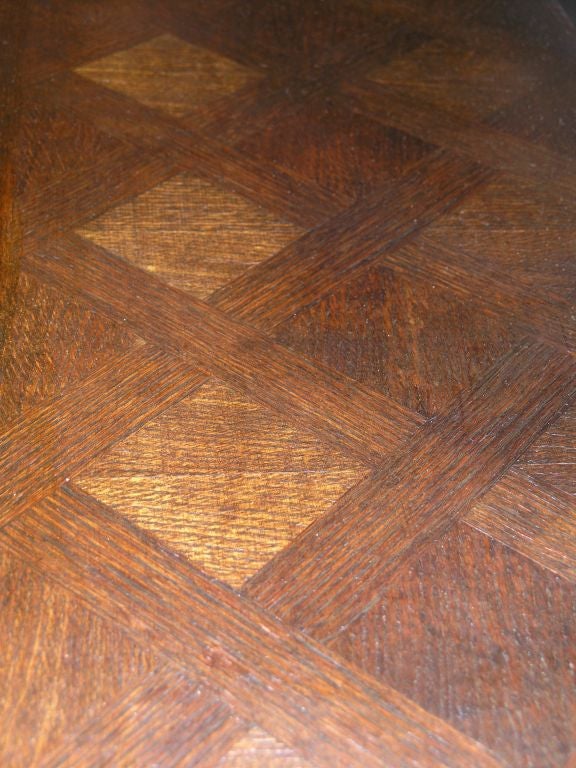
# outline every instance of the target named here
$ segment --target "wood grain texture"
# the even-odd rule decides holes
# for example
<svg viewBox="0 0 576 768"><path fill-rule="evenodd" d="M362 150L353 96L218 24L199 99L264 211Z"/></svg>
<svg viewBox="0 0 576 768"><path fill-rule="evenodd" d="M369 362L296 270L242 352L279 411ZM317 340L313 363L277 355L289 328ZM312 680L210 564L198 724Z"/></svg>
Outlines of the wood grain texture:
<svg viewBox="0 0 576 768"><path fill-rule="evenodd" d="M179 402L90 464L76 480L78 486L110 506L209 573L238 587L326 510L333 502L366 473L364 468L325 448L313 435L299 432L270 412L215 381L204 385L190 397Z"/></svg>
<svg viewBox="0 0 576 768"><path fill-rule="evenodd" d="M81 385L14 421L0 436L2 474L3 480L0 490L2 505L0 524L4 524L28 506L32 501L48 494L70 478L88 460L123 436L203 382L205 377L196 371L176 364L158 351L150 350L149 354L140 349L111 359L97 371L83 380ZM131 398L135 407L128 412L124 406L125 397Z"/></svg>
<svg viewBox="0 0 576 768"><path fill-rule="evenodd" d="M285 0L279 3L272 0L249 4L232 3L210 25L212 36L258 61L260 66L275 70L289 70L293 75L314 78L330 67L346 68L370 51L390 46L391 42L401 48L413 30L403 28L395 19L376 16L366 4L360 9L348 0L329 0L321 7L299 0Z"/></svg>
<svg viewBox="0 0 576 768"><path fill-rule="evenodd" d="M295 351L314 359L384 393L405 406L426 416L445 410L460 395L475 383L494 362L520 340L522 334L510 324L479 311L478 307L458 300L433 282L420 281L376 264L357 277L340 284L335 290L295 315L276 329L276 338Z"/></svg>
<svg viewBox="0 0 576 768"><path fill-rule="evenodd" d="M205 49L193 46L169 34L165 34L85 65L77 69L80 74L103 84L107 87L132 97L148 106L160 109L178 117L185 115L199 106L204 106L219 97L228 95L258 78L258 74L239 64Z"/></svg>
<svg viewBox="0 0 576 768"><path fill-rule="evenodd" d="M155 20L141 0L119 0L112 8L106 0L87 0L81 4L67 2L55 5L44 3L33 3L30 21L30 31L26 61L22 64L27 80L44 79L70 66L74 66L130 45L153 34L155 27Z"/></svg>
<svg viewBox="0 0 576 768"><path fill-rule="evenodd" d="M539 73L536 63L524 57L515 57L507 50L490 55L478 52L468 46L439 39L431 39L407 54L373 70L369 75L370 79L391 89L405 92L432 105L440 110L479 119L508 104L539 84Z"/></svg>
<svg viewBox="0 0 576 768"><path fill-rule="evenodd" d="M199 298L205 298L255 265L273 255L301 234L301 230L289 222L284 222L239 196L187 174L178 176L88 223L78 230L81 235L153 273L175 287L190 291Z"/></svg>
<svg viewBox="0 0 576 768"><path fill-rule="evenodd" d="M494 275L513 276L514 282L552 304L568 303L576 294L576 274L574 270L574 254L576 250L575 220L576 208L571 198L552 194L540 186L523 182L512 176L503 175L476 190L447 216L433 224L426 232L426 241L458 250L461 263L468 263L475 268L478 262L483 262Z"/></svg>
<svg viewBox="0 0 576 768"><path fill-rule="evenodd" d="M478 130L477 121L461 115L440 111L402 91L391 91L383 86L368 80L343 84L343 89L346 99L357 110L399 130L410 132L425 142L448 148L462 156L493 169L514 174L526 179L546 183L559 194L570 195L575 183L576 165L573 160L528 140L491 126L487 121L482 124L482 130Z"/></svg>
<svg viewBox="0 0 576 768"><path fill-rule="evenodd" d="M522 458L518 466L519 470L529 475L537 483L541 482L545 485L564 492L573 498L576 496L576 403L570 403L554 422L535 442L530 449Z"/></svg>
<svg viewBox="0 0 576 768"><path fill-rule="evenodd" d="M286 413L295 421L317 430L326 441L345 445L362 460L372 462L411 432L420 419L386 397L354 383L347 378L292 354L260 332L233 320L222 312L155 280L144 279L142 271L123 263L105 252L72 240L53 241L49 251L30 255L35 268L52 281L57 280L74 290L87 291L91 301L112 317L122 318L137 333L170 352L209 370L259 402ZM91 254L79 263L77 253ZM127 301L137 285L138 294ZM260 372L258 377L253 375L254 368Z"/></svg>
<svg viewBox="0 0 576 768"><path fill-rule="evenodd" d="M267 126L265 133L256 132L238 146L249 154L269 159L298 178L302 178L327 190L336 200L349 205L386 179L399 177L420 159L432 151L432 147L405 133L384 127L376 122L347 110L334 102L329 97L311 101L287 119L283 116L278 126ZM306 132L307 140L304 148L301 140L302 132Z"/></svg>
<svg viewBox="0 0 576 768"><path fill-rule="evenodd" d="M253 727L248 733L237 741L218 764L218 768L278 768L309 768L310 763L302 759L291 750L286 747L257 727Z"/></svg>
<svg viewBox="0 0 576 768"><path fill-rule="evenodd" d="M26 1L17 9L8 4L0 5L0 21L5 36L11 39L11 45L3 45L0 51L0 99L3 105L0 115L0 327L0 351L3 346L15 303L15 294L19 271L22 250L20 213L15 201L16 174L14 161L15 149L18 139L22 96L21 73L29 11L29 5Z"/></svg>
<svg viewBox="0 0 576 768"><path fill-rule="evenodd" d="M19 277L18 289L14 292L14 306L1 357L3 375L0 381L0 423L4 428L22 413L46 400L61 394L63 389L78 382L114 357L120 361L123 354L138 346L139 340L124 327L99 316L88 306L54 288L44 285L22 271Z"/></svg>
<svg viewBox="0 0 576 768"><path fill-rule="evenodd" d="M32 0L18 4L0 0L0 581L0 760L1 768L251 766L566 768L574 758L574 601L576 550L574 465L576 144L574 139L576 30L557 0L192 0Z"/></svg>
<svg viewBox="0 0 576 768"><path fill-rule="evenodd" d="M197 763L208 766L215 766L225 757L243 732L244 727L214 695L209 689L193 683L183 675L165 665L159 665L153 672L143 676L124 696L117 697L112 704L91 721L73 737L66 738L60 746L41 761L41 765L50 768L109 766L160 765L175 768Z"/></svg>
<svg viewBox="0 0 576 768"><path fill-rule="evenodd" d="M216 299L219 306L264 327L278 323L314 301L351 270L394 250L454 205L489 177L485 170L475 164L462 161L442 152L434 152L396 182L389 182L339 217L335 217L303 237L279 255L265 262L250 275L250 286L242 277L232 286L219 292Z"/></svg>
<svg viewBox="0 0 576 768"><path fill-rule="evenodd" d="M312 526L294 546L286 549L251 581L249 591L277 614L319 637L330 638L376 599L383 578L390 578L403 561L417 555L418 551L443 533L461 517L475 498L485 492L528 446L548 422L573 397L575 365L571 357L558 358L554 350L541 346L523 345L493 369L468 397L443 417L429 421L415 435L413 444L384 462L367 481L356 486L316 526ZM541 377L538 385L533 381L532 366L537 366ZM546 377L547 401L541 399L542 377ZM470 454L465 448L471 443L481 447L478 453ZM345 556L348 548L355 552L354 560ZM298 578L293 578L297 563Z"/></svg>
<svg viewBox="0 0 576 768"><path fill-rule="evenodd" d="M365 670L388 682L492 749L506 764L537 767L563 765L568 756L573 737L576 679L573 637L576 618L575 589L500 544L458 525L408 568L404 568L392 585L382 583L383 593L377 604L344 632L330 645Z"/></svg>
<svg viewBox="0 0 576 768"><path fill-rule="evenodd" d="M320 765L352 765L381 766L383 761L400 763L420 759L432 766L459 766L464 762L490 767L498 764L487 751L393 691L340 665L323 647L288 627L250 601L242 599L151 543L142 551L143 537L96 503L69 488L0 531L0 543L23 556L37 558L42 551L42 569L49 569L54 578L66 572L66 585L113 620L128 628L131 634L187 670L199 671L221 689L223 697L245 718Z"/></svg>
<svg viewBox="0 0 576 768"><path fill-rule="evenodd" d="M573 496L558 489L542 485L513 468L466 516L466 522L475 528L500 541L545 567L571 581L576 581L576 514Z"/></svg>
<svg viewBox="0 0 576 768"><path fill-rule="evenodd" d="M2 609L0 613L0 631L3 639L0 648L0 715L3 725L0 735L0 758L4 766L27 768L64 738L71 722L90 720L105 705L130 688L141 675L153 669L157 662L150 651L140 648L114 624L103 620L89 611L65 589L45 580L36 572L4 549L0 553L0 587L2 595Z"/></svg>

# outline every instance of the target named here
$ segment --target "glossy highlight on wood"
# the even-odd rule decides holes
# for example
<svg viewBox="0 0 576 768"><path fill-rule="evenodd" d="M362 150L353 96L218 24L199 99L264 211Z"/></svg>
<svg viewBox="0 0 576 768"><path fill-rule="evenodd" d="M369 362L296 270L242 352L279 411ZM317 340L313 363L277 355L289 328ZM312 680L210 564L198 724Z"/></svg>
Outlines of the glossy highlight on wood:
<svg viewBox="0 0 576 768"><path fill-rule="evenodd" d="M0 1L0 767L13 768L571 768L576 758L576 121L576 27L558 0L134 0Z"/></svg>

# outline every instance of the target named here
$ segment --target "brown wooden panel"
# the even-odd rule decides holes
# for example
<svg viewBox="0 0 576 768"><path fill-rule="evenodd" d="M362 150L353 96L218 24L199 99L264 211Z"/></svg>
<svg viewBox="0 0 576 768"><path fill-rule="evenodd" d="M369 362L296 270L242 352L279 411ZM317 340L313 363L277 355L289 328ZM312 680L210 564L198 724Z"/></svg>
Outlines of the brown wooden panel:
<svg viewBox="0 0 576 768"><path fill-rule="evenodd" d="M443 417L429 421L415 435L411 445L390 458L365 481L354 488L321 520L257 574L248 587L248 591L286 620L305 628L317 637L329 638L347 624L377 597L382 579L391 577L400 564L443 533L465 513L475 498L485 492L528 446L548 422L574 394L574 359L566 355L562 360L554 350L541 345L524 345L491 370L482 383ZM465 449L470 443L478 447L478 452L471 453ZM548 394L545 403L540 396L542 385ZM534 378L534 369L541 371L539 380Z"/></svg>
<svg viewBox="0 0 576 768"><path fill-rule="evenodd" d="M343 444L365 461L373 461L409 434L420 419L386 397L354 383L346 377L294 355L259 332L233 320L222 312L158 281L147 279L142 271L78 240L70 239L52 243L48 251L40 248L40 254L30 254L30 261L41 274L65 284L73 291L88 292L91 301L108 313L128 323L137 333L194 364L200 364L260 402L287 414L296 422L317 429L325 440ZM78 253L90 254L79 264ZM131 297L137 285L138 295Z"/></svg>
<svg viewBox="0 0 576 768"><path fill-rule="evenodd" d="M334 451L329 451L311 434L297 430L270 412L218 382L210 381L191 396L179 402L90 464L75 481L81 488L107 504L209 573L237 587L325 511L333 502L366 473L366 469Z"/></svg>
<svg viewBox="0 0 576 768"><path fill-rule="evenodd" d="M286 747L257 727L253 727L249 732L238 740L218 764L218 768L309 768L310 763L302 759L290 749Z"/></svg>
<svg viewBox="0 0 576 768"><path fill-rule="evenodd" d="M349 111L334 102L329 97L311 101L288 117L283 117L276 126L267 126L265 132L256 132L238 145L240 149L254 156L267 158L296 177L318 185L334 195L335 200L349 205L386 179L400 176L434 148L405 133L384 127L379 123ZM304 131L307 136L306 146L302 145L301 136Z"/></svg>
<svg viewBox="0 0 576 768"><path fill-rule="evenodd" d="M558 489L540 485L532 479L513 469L466 515L466 522L569 580L576 581L576 507L573 496Z"/></svg>
<svg viewBox="0 0 576 768"><path fill-rule="evenodd" d="M537 62L524 56L514 55L508 50L492 54L478 52L466 45L434 38L404 55L376 68L368 74L369 79L401 93L405 92L441 110L480 119L494 111L505 106L539 84L541 80Z"/></svg>
<svg viewBox="0 0 576 768"><path fill-rule="evenodd" d="M458 251L460 262L477 270L480 263L495 276L510 280L546 300L552 305L573 299L576 294L575 254L576 250L576 207L572 198L552 194L540 185L525 183L514 177L503 175L476 190L449 214L428 228L421 247L426 248L428 242Z"/></svg>
<svg viewBox="0 0 576 768"><path fill-rule="evenodd" d="M41 498L69 480L88 460L189 392L204 381L204 375L178 364L157 351L137 349L109 361L97 371L83 380L81 385L14 421L0 436L2 451L2 471L0 524L4 524L28 506L35 499ZM132 408L126 409L125 400L132 402Z"/></svg>
<svg viewBox="0 0 576 768"><path fill-rule="evenodd" d="M389 183L339 217L335 218L303 237L290 248L266 262L251 275L249 287L246 278L219 292L217 300L219 306L260 325L274 325L318 298L349 271L395 249L456 204L492 174L472 163L458 159L444 152L436 152L425 158L396 182Z"/></svg>
<svg viewBox="0 0 576 768"><path fill-rule="evenodd" d="M382 595L375 605L330 645L369 673L391 684L491 748L506 764L522 766L562 766L574 744L573 718L576 705L576 649L572 641L576 623L576 589L503 546L460 525L433 546L408 569L403 569L392 585L382 584Z"/></svg>
<svg viewBox="0 0 576 768"><path fill-rule="evenodd" d="M23 64L27 79L41 79L72 65L76 65L118 49L123 48L151 35L156 25L143 0L119 0L112 5L105 0L86 0L82 4L62 2L55 5L41 2L29 3L32 7L26 53L26 60Z"/></svg>
<svg viewBox="0 0 576 768"><path fill-rule="evenodd" d="M42 567L104 614L128 628L132 635L188 670L196 669L222 688L223 699L233 705L240 714L319 765L348 765L381 766L384 761L403 763L420 759L431 765L459 766L469 761L478 766L497 766L488 752L388 688L341 665L322 647L275 619L251 602L243 599L148 542L99 505L68 489L0 531L1 544L35 561L42 557Z"/></svg>
<svg viewBox="0 0 576 768"><path fill-rule="evenodd" d="M232 94L258 78L258 73L204 48L193 46L172 35L165 34L84 65L76 70L82 75L129 96L150 107L159 109L180 117L221 97Z"/></svg>
<svg viewBox="0 0 576 768"><path fill-rule="evenodd" d="M575 562L574 403L576 337L574 79L576 28L556 0L251 0L0 1L0 572L0 753L1 766L318 766L493 766L562 768L573 759L573 675Z"/></svg>
<svg viewBox="0 0 576 768"><path fill-rule="evenodd" d="M75 383L96 370L111 358L122 360L122 355L142 343L128 329L96 314L93 309L54 287L47 287L22 271L14 298L14 305L0 360L3 373L0 383L0 424L4 427L23 412L60 393L62 389Z"/></svg>
<svg viewBox="0 0 576 768"><path fill-rule="evenodd" d="M216 766L229 751L244 731L244 726L232 716L229 708L220 702L208 688L192 683L183 675L161 664L153 673L142 677L125 695L118 698L74 736L67 739L55 750L39 762L43 768L76 768L94 766L128 766L161 764L167 768L176 768L196 763L207 766Z"/></svg>
<svg viewBox="0 0 576 768"><path fill-rule="evenodd" d="M270 163L252 160L243 153L220 143L214 137L219 131L199 133L196 120L193 127L184 125L184 121L176 121L121 94L69 72L59 77L54 84L43 84L38 96L63 109L71 109L109 133L121 139L128 138L145 147L162 148L178 159L196 175L201 174L219 185L224 184L251 199L303 226L315 224L337 210L330 196L317 188L311 188L300 179L297 183L287 174ZM200 128L205 124L200 119Z"/></svg>
<svg viewBox="0 0 576 768"><path fill-rule="evenodd" d="M314 359L386 394L409 408L427 416L445 410L455 399L476 382L493 363L520 341L521 332L505 321L485 313L476 305L456 300L454 295L432 282L415 279L376 264L349 281L340 283L336 289L277 328L275 337L295 351Z"/></svg>
<svg viewBox="0 0 576 768"><path fill-rule="evenodd" d="M280 219L242 197L189 174L183 174L175 177L95 219L78 229L79 234L153 273L175 287L190 291L199 298L205 298L260 262L272 256L301 234L302 230L289 222Z"/></svg>
<svg viewBox="0 0 576 768"><path fill-rule="evenodd" d="M38 573L4 548L0 553L0 589L2 596L0 615L0 691L0 716L3 726L0 732L0 759L2 764L14 768L28 768L65 737L70 723L91 720L102 707L133 686L141 676L155 667L158 663L150 651L137 646L116 624L106 621L91 612L65 589L43 579Z"/></svg>
<svg viewBox="0 0 576 768"><path fill-rule="evenodd" d="M433 106L420 101L404 91L395 91L367 80L344 84L343 89L347 103L352 107L376 119L380 119L384 124L413 134L423 141L449 148L456 153L494 169L511 173L530 180L540 180L561 194L571 194L576 182L576 164L573 160L528 140L491 127L485 122L479 131L476 121L450 112L440 112Z"/></svg>
<svg viewBox="0 0 576 768"><path fill-rule="evenodd" d="M518 464L518 469L533 478L537 483L541 481L545 485L564 492L572 497L576 497L576 403L571 403L554 422L536 441Z"/></svg>

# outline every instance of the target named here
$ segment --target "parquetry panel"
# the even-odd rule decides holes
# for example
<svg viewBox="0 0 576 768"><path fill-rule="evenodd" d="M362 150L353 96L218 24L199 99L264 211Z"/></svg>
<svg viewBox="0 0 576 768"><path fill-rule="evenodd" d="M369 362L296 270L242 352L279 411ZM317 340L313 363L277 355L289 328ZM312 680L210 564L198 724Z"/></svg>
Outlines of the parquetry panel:
<svg viewBox="0 0 576 768"><path fill-rule="evenodd" d="M369 51L395 43L400 46L406 42L406 38L415 37L410 31L403 30L396 21L384 16L378 18L363 1L359 10L357 3L346 0L324 0L321 6L304 0L264 0L257 3L236 2L220 14L217 23L220 34L228 44L237 46L243 54L256 55L266 66L283 71L287 70L318 77L318 70L326 66L345 65L347 60L356 61ZM359 49L363 52L359 58Z"/></svg>
<svg viewBox="0 0 576 768"><path fill-rule="evenodd" d="M536 86L539 81L538 72L532 70L529 59L515 60L511 53L489 55L478 53L469 48L451 42L435 39L382 66L378 67L370 73L370 78L376 82L427 102L440 109L479 118L520 97L524 91Z"/></svg>
<svg viewBox="0 0 576 768"><path fill-rule="evenodd" d="M431 150L431 146L410 135L382 125L364 116L354 113L328 99L314 101L278 122L274 129L258 133L241 143L240 148L253 156L265 158L301 179L314 183L344 202L352 202L380 182L399 176ZM306 142L302 141L302 135L306 135Z"/></svg>
<svg viewBox="0 0 576 768"><path fill-rule="evenodd" d="M36 103L24 111L18 136L15 162L18 168L17 180L19 193L28 192L28 196L41 193L49 193L50 184L67 176L89 173L96 163L103 165L120 160L127 146L118 139L98 131L94 126L67 111L61 111Z"/></svg>
<svg viewBox="0 0 576 768"><path fill-rule="evenodd" d="M565 155L572 160L576 157L576 135L573 129L576 111L571 94L571 77L560 77L553 83L547 83L517 105L512 109L505 110L492 120L500 128L535 143L547 147L555 153Z"/></svg>
<svg viewBox="0 0 576 768"><path fill-rule="evenodd" d="M79 73L108 87L132 97L148 106L162 110L174 116L182 116L199 107L203 107L220 98L230 95L245 86L258 80L259 74L227 58L183 41L173 35L163 34L131 48L116 53L78 68Z"/></svg>
<svg viewBox="0 0 576 768"><path fill-rule="evenodd" d="M102 620L86 609L67 590L46 581L3 548L0 552L0 638L0 722L0 764L12 768L26 768L35 765L83 720L87 721L131 686L157 663L151 653L138 647L115 625Z"/></svg>
<svg viewBox="0 0 576 768"><path fill-rule="evenodd" d="M77 483L84 490L113 507L212 574L237 587L320 515L365 472L361 467L326 449L313 436L295 430L275 415L216 382L211 382L120 443L109 453L98 459L82 473Z"/></svg>
<svg viewBox="0 0 576 768"><path fill-rule="evenodd" d="M347 658L395 686L427 708L446 719L502 756L508 765L538 768L562 766L574 744L573 718L576 705L576 650L572 639L576 630L576 588L503 546L478 533L457 528L441 540L385 590L379 603L336 640L335 647Z"/></svg>
<svg viewBox="0 0 576 768"><path fill-rule="evenodd" d="M517 470L513 469L473 507L465 520L473 527L497 539L572 582L576 582L576 508L573 495L539 482Z"/></svg>
<svg viewBox="0 0 576 768"><path fill-rule="evenodd" d="M466 520L473 526L505 543L572 582L576 581L576 406L573 401L535 441L529 449L514 466L471 511Z"/></svg>
<svg viewBox="0 0 576 768"><path fill-rule="evenodd" d="M29 41L35 41L27 46L25 61L21 62L31 78L44 77L54 71L103 55L111 50L121 49L154 33L154 21L141 0L117 0L112 4L106 0L83 0L83 3L65 2L54 3L36 2L31 4Z"/></svg>
<svg viewBox="0 0 576 768"><path fill-rule="evenodd" d="M126 329L99 315L85 304L55 288L44 285L25 273L21 273L13 316L0 358L2 373L0 380L0 425L6 424L28 408L61 393L62 389L76 382L109 360L111 355L123 353L139 342L137 338Z"/></svg>
<svg viewBox="0 0 576 768"><path fill-rule="evenodd" d="M446 408L457 395L472 385L485 370L519 340L519 334L505 322L482 312L475 306L461 301L432 283L412 279L381 266L376 266L340 286L316 303L298 313L279 328L277 338L296 351L320 361L391 396L399 402L425 415L430 415Z"/></svg>
<svg viewBox="0 0 576 768"><path fill-rule="evenodd" d="M172 285L193 292L198 298L204 298L254 265L279 251L303 232L297 226L282 220L238 195L189 174L183 174L169 180L129 202L110 211L78 230L81 235L153 273Z"/></svg>

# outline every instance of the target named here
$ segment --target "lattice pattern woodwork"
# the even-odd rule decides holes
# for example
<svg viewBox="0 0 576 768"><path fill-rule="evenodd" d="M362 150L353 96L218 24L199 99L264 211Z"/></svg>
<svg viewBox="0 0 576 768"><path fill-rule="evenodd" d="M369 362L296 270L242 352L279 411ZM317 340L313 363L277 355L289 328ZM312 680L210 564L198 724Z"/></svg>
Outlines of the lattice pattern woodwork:
<svg viewBox="0 0 576 768"><path fill-rule="evenodd" d="M574 75L576 27L557 0L325 0L108 0L0 2L0 120L0 765L10 768L185 766L232 768L433 768L569 768L576 756L576 165Z"/></svg>

